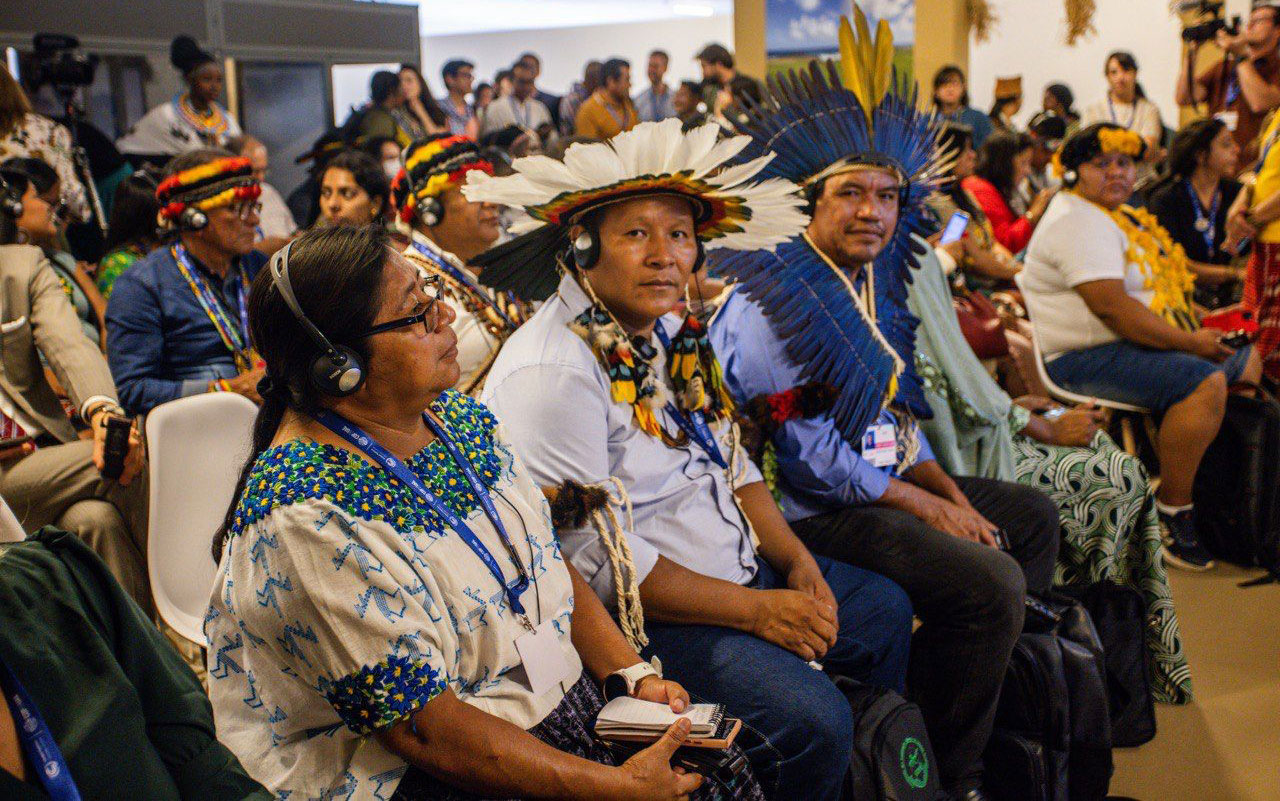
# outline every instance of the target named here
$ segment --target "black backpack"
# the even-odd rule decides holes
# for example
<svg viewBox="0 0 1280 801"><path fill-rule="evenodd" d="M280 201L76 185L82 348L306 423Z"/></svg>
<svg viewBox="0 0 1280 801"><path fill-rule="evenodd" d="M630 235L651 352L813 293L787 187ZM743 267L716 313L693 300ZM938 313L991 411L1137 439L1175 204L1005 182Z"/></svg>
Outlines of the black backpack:
<svg viewBox="0 0 1280 801"><path fill-rule="evenodd" d="M855 725L850 769L845 779L841 797L845 801L939 801L946 798L941 788L937 766L919 707L891 691L838 676L832 678L851 705Z"/></svg>
<svg viewBox="0 0 1280 801"><path fill-rule="evenodd" d="M1131 747L1141 745L1153 739L1156 733L1156 717L1151 692L1151 661L1146 642L1146 603L1139 591L1106 580L1085 586L1060 588L1058 591L1081 602L1089 613L1103 647L1105 662L1107 695L1110 713L1112 747Z"/></svg>
<svg viewBox="0 0 1280 801"><path fill-rule="evenodd" d="M1196 475L1193 491L1196 530L1209 551L1219 558L1242 565L1263 567L1274 577L1280 577L1280 403L1265 389L1252 385L1236 385L1252 389L1257 396L1229 395L1224 419L1218 435L1206 451Z"/></svg>
<svg viewBox="0 0 1280 801"><path fill-rule="evenodd" d="M998 801L1094 801L1105 798L1113 767L1103 651L1087 612L1079 604L1063 596L1029 599L1024 630L1012 653L997 709L995 729L984 755L986 789Z"/></svg>

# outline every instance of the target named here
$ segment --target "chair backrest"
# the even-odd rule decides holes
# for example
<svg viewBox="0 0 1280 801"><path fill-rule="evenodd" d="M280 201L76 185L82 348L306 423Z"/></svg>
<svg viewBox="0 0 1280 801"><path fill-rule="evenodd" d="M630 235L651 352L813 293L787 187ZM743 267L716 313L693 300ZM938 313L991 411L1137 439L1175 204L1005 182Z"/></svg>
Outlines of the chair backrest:
<svg viewBox="0 0 1280 801"><path fill-rule="evenodd" d="M210 550L213 535L224 518L238 478L250 451L252 427L258 409L252 401L235 393L210 393L181 399L156 407L146 418L150 487L148 566L151 588L159 614L175 631L194 642L204 645L203 623L216 570Z"/></svg>
<svg viewBox="0 0 1280 801"><path fill-rule="evenodd" d="M24 540L26 537L24 529L5 500L0 497L0 542L16 542Z"/></svg>
<svg viewBox="0 0 1280 801"><path fill-rule="evenodd" d="M1032 332L1033 358L1038 376L1046 390L1052 398L1066 405L1093 403L1100 407L1121 411L1140 413L1148 413L1148 409L1117 401L1083 395L1069 391L1057 385L1048 374L1039 344L1034 321L1030 327ZM1020 272L1014 279L1019 289L1026 294L1023 284L1024 272Z"/></svg>

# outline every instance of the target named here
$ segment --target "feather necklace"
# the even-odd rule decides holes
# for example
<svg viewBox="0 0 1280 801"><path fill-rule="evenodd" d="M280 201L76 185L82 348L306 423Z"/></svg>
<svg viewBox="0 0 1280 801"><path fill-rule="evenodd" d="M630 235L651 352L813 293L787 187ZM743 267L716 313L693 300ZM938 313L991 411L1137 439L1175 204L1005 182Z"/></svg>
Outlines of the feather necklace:
<svg viewBox="0 0 1280 801"><path fill-rule="evenodd" d="M612 401L630 404L636 425L648 434L660 439L669 447L684 447L689 437L682 431L673 437L659 422L657 412L669 404L684 412L700 412L713 421L728 420L733 412L733 402L724 382L722 370L711 346L706 326L691 314L687 314L680 328L670 342L667 367L675 398L652 366L659 353L648 338L629 336L614 316L598 298L585 275L580 275L580 283L592 302L591 306L571 321L569 327L586 342L605 370L609 380Z"/></svg>

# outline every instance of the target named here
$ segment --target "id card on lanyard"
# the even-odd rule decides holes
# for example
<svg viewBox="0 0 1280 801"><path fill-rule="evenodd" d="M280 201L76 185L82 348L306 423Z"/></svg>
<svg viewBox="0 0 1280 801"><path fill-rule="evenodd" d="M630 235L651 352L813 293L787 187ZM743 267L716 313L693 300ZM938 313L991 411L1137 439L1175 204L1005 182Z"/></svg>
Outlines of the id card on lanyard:
<svg viewBox="0 0 1280 801"><path fill-rule="evenodd" d="M505 593L508 604L525 631L515 643L534 695L540 695L570 676L570 664L564 656L552 619L546 620L534 627L520 598L529 587L531 580L493 503L492 497L469 461L459 451L448 432L430 415L424 413L423 418L462 472L485 514L497 532L518 574L514 582L508 583L496 559L467 523L430 490L413 471L355 424L327 409L315 416L319 422L360 450L373 461L409 488L456 533L488 569Z"/></svg>
<svg viewBox="0 0 1280 801"><path fill-rule="evenodd" d="M81 797L61 750L35 704L16 677L4 662L0 660L0 684L3 688L6 702L12 712L14 724L25 754L37 773L37 777L52 801L80 801Z"/></svg>
<svg viewBox="0 0 1280 801"><path fill-rule="evenodd" d="M698 444L718 466L727 471L729 467L707 422L705 414L701 411L684 412L673 403L668 403L665 408L667 412L687 436ZM662 327L661 320L653 328L670 359L670 338Z"/></svg>

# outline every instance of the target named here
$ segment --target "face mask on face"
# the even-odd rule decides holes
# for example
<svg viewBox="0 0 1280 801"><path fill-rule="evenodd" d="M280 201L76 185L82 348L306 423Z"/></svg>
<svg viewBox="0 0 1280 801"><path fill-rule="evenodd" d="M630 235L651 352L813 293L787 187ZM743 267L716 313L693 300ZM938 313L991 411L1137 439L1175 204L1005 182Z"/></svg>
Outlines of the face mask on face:
<svg viewBox="0 0 1280 801"><path fill-rule="evenodd" d="M400 170L401 165L398 158L387 158L382 161L384 172L388 178L394 179Z"/></svg>

